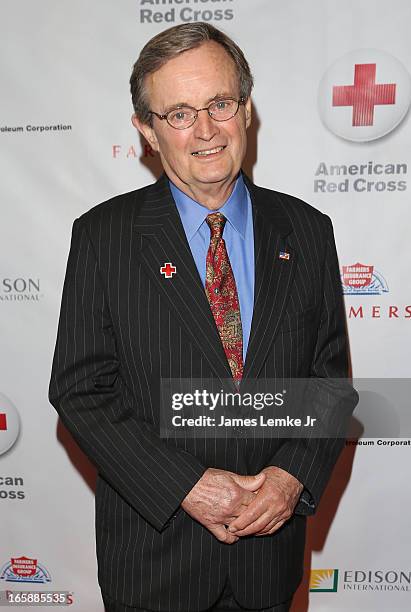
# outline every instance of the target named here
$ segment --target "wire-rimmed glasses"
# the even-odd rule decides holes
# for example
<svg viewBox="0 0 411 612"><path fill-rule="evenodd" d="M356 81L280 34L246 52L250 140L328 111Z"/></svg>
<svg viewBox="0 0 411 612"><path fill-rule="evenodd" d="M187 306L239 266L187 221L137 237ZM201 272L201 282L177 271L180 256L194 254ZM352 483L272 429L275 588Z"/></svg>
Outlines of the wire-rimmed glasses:
<svg viewBox="0 0 411 612"><path fill-rule="evenodd" d="M196 109L190 106L180 106L170 110L164 114L160 114L153 111L149 111L151 115L154 115L161 120L166 120L169 125L176 129L186 129L192 126L196 120L200 111L207 111L210 117L216 121L227 121L236 115L241 104L245 104L245 99L241 97L239 99L229 97L220 99L212 101L207 107Z"/></svg>

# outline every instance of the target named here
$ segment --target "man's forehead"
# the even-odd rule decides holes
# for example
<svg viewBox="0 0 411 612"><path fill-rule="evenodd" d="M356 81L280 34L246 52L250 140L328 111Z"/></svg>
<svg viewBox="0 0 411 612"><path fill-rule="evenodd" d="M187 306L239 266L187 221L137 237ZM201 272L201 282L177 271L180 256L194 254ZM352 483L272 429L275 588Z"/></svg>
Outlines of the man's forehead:
<svg viewBox="0 0 411 612"><path fill-rule="evenodd" d="M176 64L182 62L185 64L189 64L196 61L199 57L202 60L207 60L210 62L216 61L220 64L224 64L231 65L235 69L234 61L226 49L221 44L214 41L206 41L190 49L188 49L177 54L165 61L160 68L160 69L166 66L171 69Z"/></svg>
<svg viewBox="0 0 411 612"><path fill-rule="evenodd" d="M222 46L213 41L209 41L196 48L188 50L168 60L157 70L146 76L146 85L149 96L167 105L188 104L198 103L205 104L219 96L238 96L238 80L236 67L232 59Z"/></svg>
<svg viewBox="0 0 411 612"><path fill-rule="evenodd" d="M201 106L202 108L207 106L214 101L221 100L225 98L231 98L237 95L235 91L228 90L224 91L218 92L208 98L204 98L204 101L201 101ZM181 98L180 100L177 100L177 97L170 94L169 98L170 102L164 107L163 111L166 112L175 108L186 106L192 106L192 103L186 99Z"/></svg>

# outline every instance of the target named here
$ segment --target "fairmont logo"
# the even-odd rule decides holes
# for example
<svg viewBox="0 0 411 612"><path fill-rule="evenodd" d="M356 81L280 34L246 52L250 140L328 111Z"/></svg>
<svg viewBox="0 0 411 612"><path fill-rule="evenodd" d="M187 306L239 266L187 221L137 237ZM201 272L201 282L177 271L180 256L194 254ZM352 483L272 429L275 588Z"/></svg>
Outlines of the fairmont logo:
<svg viewBox="0 0 411 612"><path fill-rule="evenodd" d="M396 128L406 115L411 101L411 79L409 73L398 59L382 51L362 49L351 52L338 60L327 70L319 86L318 103L320 116L325 126L336 135L351 141L364 142L381 138Z"/></svg>
<svg viewBox="0 0 411 612"><path fill-rule="evenodd" d="M141 149L133 145L129 145L125 146L120 144L112 144L112 159L138 159L146 158L155 157L156 153L149 144L145 143L144 144Z"/></svg>

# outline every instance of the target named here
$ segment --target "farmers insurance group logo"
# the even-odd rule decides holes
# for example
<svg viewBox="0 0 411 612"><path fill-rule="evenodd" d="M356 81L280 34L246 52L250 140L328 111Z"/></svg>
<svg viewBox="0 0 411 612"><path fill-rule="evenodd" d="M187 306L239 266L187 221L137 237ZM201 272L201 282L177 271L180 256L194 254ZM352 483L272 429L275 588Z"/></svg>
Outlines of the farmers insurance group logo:
<svg viewBox="0 0 411 612"><path fill-rule="evenodd" d="M370 265L362 264L358 262L352 265L344 266L342 268L342 282L344 294L349 295L353 294L360 295L380 295L389 291L387 283L381 274L374 269L374 266Z"/></svg>
<svg viewBox="0 0 411 612"><path fill-rule="evenodd" d="M398 59L382 51L365 49L351 52L338 60L327 70L320 84L318 100L320 116L326 127L336 135L351 141L362 142L378 139L392 131L405 118L411 101L411 80L410 75Z"/></svg>
<svg viewBox="0 0 411 612"><path fill-rule="evenodd" d="M10 400L0 392L0 456L8 451L16 442L20 431L20 422L18 412Z"/></svg>
<svg viewBox="0 0 411 612"><path fill-rule="evenodd" d="M47 569L35 559L23 556L16 558L12 558L4 564L0 571L0 579L9 582L19 582L42 583L46 583L51 581L51 576Z"/></svg>
<svg viewBox="0 0 411 612"><path fill-rule="evenodd" d="M358 262L353 264L342 266L341 277L343 292L345 295L354 297L361 296L368 296L385 295L390 291L387 282L380 272L375 269L374 266ZM347 314L347 319L388 319L390 320L401 319L411 320L411 304L389 304L386 302L379 304L372 300L371 302L360 304L357 303L353 305L346 302Z"/></svg>

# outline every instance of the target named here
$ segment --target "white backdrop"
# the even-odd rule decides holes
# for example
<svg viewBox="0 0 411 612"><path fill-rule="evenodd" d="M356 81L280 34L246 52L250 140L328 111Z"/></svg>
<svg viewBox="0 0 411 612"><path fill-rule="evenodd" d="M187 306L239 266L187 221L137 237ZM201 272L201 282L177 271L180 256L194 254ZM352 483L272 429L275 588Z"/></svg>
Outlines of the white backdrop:
<svg viewBox="0 0 411 612"><path fill-rule="evenodd" d="M0 373L0 589L71 591L74 608L82 612L103 612L97 581L94 543L93 470L60 424L46 397L72 221L87 209L115 194L131 190L153 181L159 165L132 128L128 81L133 63L146 40L165 27L190 20L207 20L227 31L243 48L255 75L254 117L246 168L258 184L297 195L328 214L333 220L341 267L354 266L344 277L354 377L410 377L409 339L411 297L408 235L410 224L408 169L411 162L409 120L411 53L409 42L410 0L345 0L286 0L214 0L156 1L3 0L1 8L2 33L0 40L1 82L0 149L1 160L0 295L1 368ZM411 495L404 475L411 446L387 446L375 439L373 445L347 445L316 517L310 519L305 581L296 598L293 611L410 610L411 586L409 511ZM343 106L333 105L332 88L345 86ZM355 78L355 66L374 66L364 81ZM37 561L19 561L34 568L25 576L14 559L22 557ZM353 126L353 106L360 111L360 125ZM312 592L307 596L310 568ZM372 101L364 102L367 88Z"/></svg>

